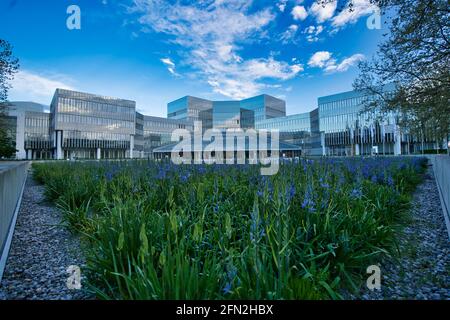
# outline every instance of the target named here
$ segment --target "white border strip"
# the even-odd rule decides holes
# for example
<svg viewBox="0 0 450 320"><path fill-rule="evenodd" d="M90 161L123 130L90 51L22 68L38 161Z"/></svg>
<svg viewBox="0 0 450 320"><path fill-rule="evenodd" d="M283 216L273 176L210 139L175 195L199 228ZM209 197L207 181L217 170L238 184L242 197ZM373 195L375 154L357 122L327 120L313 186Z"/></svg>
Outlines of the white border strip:
<svg viewBox="0 0 450 320"><path fill-rule="evenodd" d="M434 171L435 180L437 187L441 204L442 209L445 221L446 227L447 227L447 231L449 238L449 242L450 240L450 220L449 218L450 214L449 207L448 209L444 200L442 190L437 178L436 177L436 172Z"/></svg>
<svg viewBox="0 0 450 320"><path fill-rule="evenodd" d="M450 241L450 208L448 208L443 196L443 192L437 176L436 168L437 166L437 160L438 162L437 156L436 156L431 159L433 170L434 178L438 191L441 204L442 211L443 213L449 239L449 243Z"/></svg>
<svg viewBox="0 0 450 320"><path fill-rule="evenodd" d="M23 184L18 200L16 204L14 215L10 225L8 234L3 250L2 254L0 258L0 284L1 284L3 273L5 269L8 256L16 224L18 214L20 209L23 193L27 179L29 166L26 166L25 169L26 170Z"/></svg>

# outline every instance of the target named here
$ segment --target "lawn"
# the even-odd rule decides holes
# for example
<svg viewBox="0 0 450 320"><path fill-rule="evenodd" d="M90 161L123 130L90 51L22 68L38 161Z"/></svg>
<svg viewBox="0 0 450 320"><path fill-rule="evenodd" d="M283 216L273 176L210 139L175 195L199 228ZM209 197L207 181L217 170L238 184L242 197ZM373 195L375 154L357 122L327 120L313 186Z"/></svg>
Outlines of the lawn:
<svg viewBox="0 0 450 320"><path fill-rule="evenodd" d="M382 256L395 254L395 234L405 220L412 192L420 181L427 161L423 157L381 157L377 158L307 159L282 164L275 176L261 176L257 165L175 165L169 162L133 161L52 162L32 164L34 178L45 185L46 197L61 209L65 226L82 237L88 267L82 271L87 278L87 286L101 299L339 299L343 289L356 291L365 285L366 269L369 265L379 263Z"/></svg>

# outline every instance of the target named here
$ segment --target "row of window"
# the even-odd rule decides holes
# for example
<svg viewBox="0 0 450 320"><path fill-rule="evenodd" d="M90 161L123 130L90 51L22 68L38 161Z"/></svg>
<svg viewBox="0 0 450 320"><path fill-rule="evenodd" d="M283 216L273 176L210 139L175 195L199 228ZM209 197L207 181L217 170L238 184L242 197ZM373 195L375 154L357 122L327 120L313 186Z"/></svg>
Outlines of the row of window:
<svg viewBox="0 0 450 320"><path fill-rule="evenodd" d="M144 130L148 130L150 128L157 128L176 129L185 129L186 127L186 125L185 124L175 123L163 121L152 121L146 120L144 123Z"/></svg>
<svg viewBox="0 0 450 320"><path fill-rule="evenodd" d="M130 107L120 106L103 103L88 101L67 98L60 97L58 100L58 112L72 113L85 114L89 114L98 116L119 117L126 120L134 121L135 115L135 109Z"/></svg>
<svg viewBox="0 0 450 320"><path fill-rule="evenodd" d="M128 107L135 108L135 102L133 101L110 97L97 95L69 90L63 89L58 89L56 94L60 97L61 96L69 97L67 98L74 99L72 98L87 100L103 102L105 101L109 104L123 105Z"/></svg>
<svg viewBox="0 0 450 320"><path fill-rule="evenodd" d="M364 126L368 126L373 125L374 121L370 119L367 114L350 113L344 114L325 117L320 117L320 130L325 132L340 131L350 127ZM385 117L384 124L388 124L395 123L393 117ZM371 115L375 118L376 118L376 115Z"/></svg>
<svg viewBox="0 0 450 320"><path fill-rule="evenodd" d="M368 98L360 96L362 97L357 97L353 98L338 100L326 103L319 105L320 112L323 114L327 114L338 113L338 112L343 110L343 109L352 107L355 108L359 107L359 106Z"/></svg>
<svg viewBox="0 0 450 320"><path fill-rule="evenodd" d="M77 124L81 124L98 125L106 126L112 128L128 128L130 129L135 127L134 123L130 121L125 121L107 118L75 115L67 114L58 114L58 122Z"/></svg>
<svg viewBox="0 0 450 320"><path fill-rule="evenodd" d="M116 140L102 140L80 139L73 139L64 137L62 145L63 148L98 148L121 149L130 149L130 141Z"/></svg>
<svg viewBox="0 0 450 320"><path fill-rule="evenodd" d="M33 127L44 128L48 129L49 125L49 118L34 118L26 117L25 120L25 126L28 127Z"/></svg>

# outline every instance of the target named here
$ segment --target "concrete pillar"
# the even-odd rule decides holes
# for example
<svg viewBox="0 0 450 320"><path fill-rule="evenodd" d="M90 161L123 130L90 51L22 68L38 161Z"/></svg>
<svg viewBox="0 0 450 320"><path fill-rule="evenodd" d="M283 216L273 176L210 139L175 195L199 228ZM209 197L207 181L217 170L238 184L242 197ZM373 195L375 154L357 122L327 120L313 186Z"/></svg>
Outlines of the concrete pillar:
<svg viewBox="0 0 450 320"><path fill-rule="evenodd" d="M56 159L63 159L62 146L62 131L57 131L56 134Z"/></svg>
<svg viewBox="0 0 450 320"><path fill-rule="evenodd" d="M33 150L29 149L27 151L27 160L32 160L32 151Z"/></svg>
<svg viewBox="0 0 450 320"><path fill-rule="evenodd" d="M101 149L99 148L97 148L96 158L99 160L100 158L101 160Z"/></svg>
<svg viewBox="0 0 450 320"><path fill-rule="evenodd" d="M396 126L395 130L394 151L394 155L401 155L401 135L400 130L398 126Z"/></svg>
<svg viewBox="0 0 450 320"><path fill-rule="evenodd" d="M130 137L130 154L129 156L131 160L133 158L134 142L134 137L132 134Z"/></svg>
<svg viewBox="0 0 450 320"><path fill-rule="evenodd" d="M25 144L25 116L25 112L18 112L17 115L16 122L17 120L16 135L16 149L18 150L16 153L16 158L19 159L25 159L26 157L26 152L24 148Z"/></svg>
<svg viewBox="0 0 450 320"><path fill-rule="evenodd" d="M355 155L358 156L360 155L360 146L361 145L357 144L355 146Z"/></svg>
<svg viewBox="0 0 450 320"><path fill-rule="evenodd" d="M325 134L323 131L321 134L321 140L322 152L322 156L326 156L326 152L325 139Z"/></svg>

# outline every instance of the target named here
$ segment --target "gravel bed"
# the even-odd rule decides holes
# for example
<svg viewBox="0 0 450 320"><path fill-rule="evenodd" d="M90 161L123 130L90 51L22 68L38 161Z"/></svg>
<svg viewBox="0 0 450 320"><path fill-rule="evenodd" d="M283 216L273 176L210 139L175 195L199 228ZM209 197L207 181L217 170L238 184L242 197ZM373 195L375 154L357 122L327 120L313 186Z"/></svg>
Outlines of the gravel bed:
<svg viewBox="0 0 450 320"><path fill-rule="evenodd" d="M441 205L438 191L435 181L432 167L429 167L425 175L423 183L419 185L413 197L411 215L407 225L398 236L399 248L400 255L396 259L387 259L380 264L381 276L381 289L372 291L365 289L361 294L361 299L370 300L392 299L437 300L450 300L450 242ZM350 294L349 299L356 298Z"/></svg>
<svg viewBox="0 0 450 320"><path fill-rule="evenodd" d="M69 274L66 270L71 265L78 265L83 271L84 263L79 239L62 226L60 213L53 205L45 202L43 194L44 187L35 183L30 173L26 183L9 255L0 287L0 299L55 300L88 299L93 297L82 288L69 290L66 284Z"/></svg>

